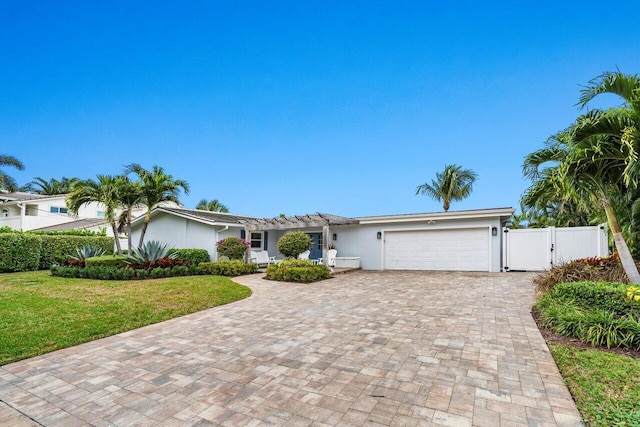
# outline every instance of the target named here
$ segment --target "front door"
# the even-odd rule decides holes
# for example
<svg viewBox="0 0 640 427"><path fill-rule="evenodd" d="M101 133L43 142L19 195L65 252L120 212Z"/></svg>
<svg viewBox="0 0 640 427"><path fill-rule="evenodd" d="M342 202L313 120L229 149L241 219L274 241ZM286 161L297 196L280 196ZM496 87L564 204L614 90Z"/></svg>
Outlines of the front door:
<svg viewBox="0 0 640 427"><path fill-rule="evenodd" d="M322 248L323 244L322 237L322 233L307 233L311 238L312 242L312 246L311 246L309 259L317 259L322 258Z"/></svg>

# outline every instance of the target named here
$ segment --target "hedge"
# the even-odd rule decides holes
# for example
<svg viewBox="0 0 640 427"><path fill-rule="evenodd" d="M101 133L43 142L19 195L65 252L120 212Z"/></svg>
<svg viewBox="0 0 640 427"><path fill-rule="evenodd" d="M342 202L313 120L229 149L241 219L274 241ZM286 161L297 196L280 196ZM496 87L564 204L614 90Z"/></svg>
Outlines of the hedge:
<svg viewBox="0 0 640 427"><path fill-rule="evenodd" d="M40 262L42 247L42 240L40 236L36 236L23 233L2 233L0 236L0 272L16 272L37 270Z"/></svg>
<svg viewBox="0 0 640 427"><path fill-rule="evenodd" d="M41 235L37 237L42 238L42 251L39 264L39 269L49 269L53 264L63 265L68 259L69 255L75 254L76 250L84 245L91 245L105 250L106 254L113 254L114 241L113 237L99 236L85 236L63 235Z"/></svg>
<svg viewBox="0 0 640 427"><path fill-rule="evenodd" d="M106 266L100 266L81 268L77 267L59 266L52 266L51 271L54 276L70 278L81 278L103 280L133 280L150 279L180 276L186 276L195 273L195 269L192 270L185 266L178 266L166 268L159 267L151 270L146 270L142 269L136 270L131 269Z"/></svg>
<svg viewBox="0 0 640 427"><path fill-rule="evenodd" d="M187 262L192 266L197 266L201 263L206 262L210 262L210 256L207 250L203 249L172 249L169 253L177 253L180 260Z"/></svg>
<svg viewBox="0 0 640 427"><path fill-rule="evenodd" d="M110 255L105 255L103 256L87 258L85 262L86 267L108 267L123 268L128 265L128 258L124 256Z"/></svg>
<svg viewBox="0 0 640 427"><path fill-rule="evenodd" d="M320 280L331 278L331 271L326 265L313 265L313 262L309 260L284 260L277 264L268 266L266 272L266 278L272 280L291 282L295 282L308 283Z"/></svg>
<svg viewBox="0 0 640 427"><path fill-rule="evenodd" d="M259 267L255 264L247 264L241 260L222 260L215 262L199 263L198 268L201 274L209 274L232 277L243 275L256 273Z"/></svg>

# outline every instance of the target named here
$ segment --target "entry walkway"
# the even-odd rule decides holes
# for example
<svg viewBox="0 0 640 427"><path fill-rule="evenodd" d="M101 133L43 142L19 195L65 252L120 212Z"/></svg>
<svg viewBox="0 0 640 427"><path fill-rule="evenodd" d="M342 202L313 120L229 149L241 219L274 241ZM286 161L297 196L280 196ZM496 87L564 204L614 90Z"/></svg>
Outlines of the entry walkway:
<svg viewBox="0 0 640 427"><path fill-rule="evenodd" d="M263 281L258 274L237 279L252 288L255 294L245 300L16 363L0 367L0 400L44 426L171 425L404 426L430 425L455 426L582 426L581 419L547 348L529 313L533 295L530 273L502 273L367 272L363 270L309 285Z"/></svg>

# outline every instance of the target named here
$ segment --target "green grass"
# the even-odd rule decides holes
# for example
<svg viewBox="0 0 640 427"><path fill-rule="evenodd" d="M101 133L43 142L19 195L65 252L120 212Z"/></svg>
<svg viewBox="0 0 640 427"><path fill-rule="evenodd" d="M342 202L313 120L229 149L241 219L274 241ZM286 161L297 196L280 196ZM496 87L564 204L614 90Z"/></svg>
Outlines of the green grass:
<svg viewBox="0 0 640 427"><path fill-rule="evenodd" d="M622 355L609 353L597 350L582 350L562 345L551 345L550 349L567 385L568 385L585 422L589 426L640 426L640 359L636 359Z"/></svg>
<svg viewBox="0 0 640 427"><path fill-rule="evenodd" d="M148 280L124 281L107 281L53 277L48 271L0 274L0 365L82 343L245 298L251 294L250 289L219 276L193 276Z"/></svg>

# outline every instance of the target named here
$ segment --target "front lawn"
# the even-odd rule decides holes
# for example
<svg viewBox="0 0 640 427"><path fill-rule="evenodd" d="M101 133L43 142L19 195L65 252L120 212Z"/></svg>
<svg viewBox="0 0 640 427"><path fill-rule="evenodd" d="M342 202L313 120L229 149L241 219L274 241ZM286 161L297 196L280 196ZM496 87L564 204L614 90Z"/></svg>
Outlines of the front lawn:
<svg viewBox="0 0 640 427"><path fill-rule="evenodd" d="M571 392L587 426L640 426L640 359L618 354L609 353L599 350L583 350L564 345L550 345L550 349L566 383Z"/></svg>
<svg viewBox="0 0 640 427"><path fill-rule="evenodd" d="M251 294L250 289L219 276L191 276L149 280L123 281L108 281L54 277L47 271L0 274L0 365L115 334L245 298Z"/></svg>

